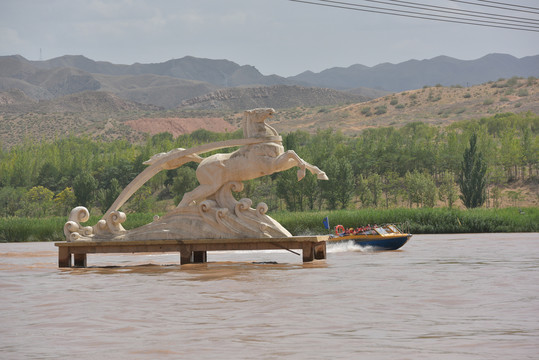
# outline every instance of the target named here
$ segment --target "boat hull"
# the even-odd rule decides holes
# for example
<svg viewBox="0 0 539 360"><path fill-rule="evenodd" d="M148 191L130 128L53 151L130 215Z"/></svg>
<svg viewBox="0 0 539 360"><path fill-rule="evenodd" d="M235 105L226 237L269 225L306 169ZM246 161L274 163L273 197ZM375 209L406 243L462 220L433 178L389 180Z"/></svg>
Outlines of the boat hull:
<svg viewBox="0 0 539 360"><path fill-rule="evenodd" d="M376 251L383 251L396 250L402 247L411 238L412 234L403 234L405 235L391 236L356 235L344 236L336 237L328 240L328 243L347 243L351 241L355 245L363 247L369 247Z"/></svg>

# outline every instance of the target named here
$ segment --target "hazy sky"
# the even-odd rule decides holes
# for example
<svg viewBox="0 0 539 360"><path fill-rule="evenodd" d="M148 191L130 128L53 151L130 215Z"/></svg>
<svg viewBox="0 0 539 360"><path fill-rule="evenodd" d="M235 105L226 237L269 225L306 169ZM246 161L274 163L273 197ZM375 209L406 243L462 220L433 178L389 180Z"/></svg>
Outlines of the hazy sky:
<svg viewBox="0 0 539 360"><path fill-rule="evenodd" d="M476 59L490 53L505 53L520 57L539 54L539 32L530 32L446 23L303 4L284 0L0 0L0 55L19 54L30 60L48 59L64 55L83 55L92 59L124 64L141 63L157 63L186 56L230 60L242 65L252 65L265 75L275 74L283 76L295 75L307 70L318 72L331 67L358 64L373 66L383 62L397 63L412 59L429 59L442 54L464 60ZM480 8L449 0L409 0L417 3L492 12L497 10ZM505 0L509 3L539 7L538 0ZM539 19L539 14L504 12L508 14Z"/></svg>

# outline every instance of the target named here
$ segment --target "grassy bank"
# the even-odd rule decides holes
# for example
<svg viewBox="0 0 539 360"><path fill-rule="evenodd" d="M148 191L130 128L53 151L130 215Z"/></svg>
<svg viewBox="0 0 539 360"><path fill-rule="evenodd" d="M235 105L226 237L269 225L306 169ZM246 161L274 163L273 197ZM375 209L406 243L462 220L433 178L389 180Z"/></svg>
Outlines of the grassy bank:
<svg viewBox="0 0 539 360"><path fill-rule="evenodd" d="M418 234L449 233L505 232L539 232L539 207L520 209L515 208L459 210L452 210L445 208L434 208L430 209L424 208L416 209L402 208L381 210L377 209L371 209L312 212L294 213L281 212L271 215L286 228L295 235L306 234L322 234L327 232L322 223L324 217L328 216L332 227L339 224L347 228L370 224L398 223L405 224L411 233Z"/></svg>
<svg viewBox="0 0 539 360"><path fill-rule="evenodd" d="M294 235L317 234L325 234L329 231L323 228L322 220L328 215L332 227L338 224L348 227L355 227L368 224L397 223L404 224L412 234L452 233L505 232L539 232L539 207L520 208L457 210L450 210L446 208L422 209L413 209L403 208L382 210L378 209L371 209L292 213L288 212L281 212L269 214L279 222ZM67 217L25 218L9 217L11 218L0 218L0 242L54 241L64 241L63 228ZM151 222L154 214L128 214L124 227L128 230ZM92 217L85 225L91 226L95 224L100 218Z"/></svg>
<svg viewBox="0 0 539 360"><path fill-rule="evenodd" d="M0 242L21 242L44 241L65 241L65 237L63 233L63 228L68 219L64 217L30 218L8 217L10 218L0 218ZM150 222L153 220L153 214L129 214L125 223L123 224L124 228L129 229L141 226ZM92 226L97 223L100 217L91 216L88 222L81 224L87 226Z"/></svg>

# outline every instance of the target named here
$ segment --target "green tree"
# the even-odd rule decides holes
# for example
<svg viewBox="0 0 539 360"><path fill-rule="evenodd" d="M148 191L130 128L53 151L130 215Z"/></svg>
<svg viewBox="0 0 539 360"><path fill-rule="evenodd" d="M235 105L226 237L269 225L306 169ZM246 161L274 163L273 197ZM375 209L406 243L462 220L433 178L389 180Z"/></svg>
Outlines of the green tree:
<svg viewBox="0 0 539 360"><path fill-rule="evenodd" d="M486 175L487 165L483 158L482 154L477 147L477 136L475 132L470 138L469 147L465 150L461 167L461 171L457 180L461 193L460 197L464 204L468 208L474 208L482 206L486 200L486 186L487 182Z"/></svg>
<svg viewBox="0 0 539 360"><path fill-rule="evenodd" d="M121 192L121 188L120 187L119 182L116 178L112 178L109 185L106 189L98 189L97 195L99 206L102 212L105 213L110 207L114 202Z"/></svg>
<svg viewBox="0 0 539 360"><path fill-rule="evenodd" d="M347 159L337 159L336 157L332 156L325 161L323 167L329 179L329 180L320 182L321 190L322 188L321 196L327 201L327 205L330 210L337 209L338 205L344 210L352 199L354 191L354 177L351 164Z"/></svg>
<svg viewBox="0 0 539 360"><path fill-rule="evenodd" d="M24 210L26 216L36 217L43 216L49 214L53 204L52 200L54 195L52 191L42 186L35 186L30 189L26 194L25 198L26 198Z"/></svg>
<svg viewBox="0 0 539 360"><path fill-rule="evenodd" d="M445 171L442 176L442 180L439 189L439 197L441 201L447 201L447 206L451 209L453 205L458 198L458 191L456 186L454 177L453 173L449 172L450 171Z"/></svg>
<svg viewBox="0 0 539 360"><path fill-rule="evenodd" d="M19 209L24 201L25 195L27 191L23 188L15 188L7 186L0 188L0 216L14 216Z"/></svg>
<svg viewBox="0 0 539 360"><path fill-rule="evenodd" d="M338 169L339 170L338 174L337 181L339 181L339 185L337 188L337 197L341 205L342 210L346 208L352 199L354 191L354 177L352 167L349 161L345 159L340 159Z"/></svg>
<svg viewBox="0 0 539 360"><path fill-rule="evenodd" d="M390 204L397 205L398 203L398 197L402 189L402 178L400 178L396 172L392 171L388 171L385 177L383 185L383 189L385 193L386 203L386 208L389 208Z"/></svg>
<svg viewBox="0 0 539 360"><path fill-rule="evenodd" d="M523 165L528 166L528 175L531 179L534 174L534 167L536 170L539 162L539 141L537 136L533 137L532 132L527 126L523 131L522 144L521 146L523 151Z"/></svg>
<svg viewBox="0 0 539 360"><path fill-rule="evenodd" d="M502 133L501 144L501 159L505 169L506 169L509 179L518 179L518 171L519 167L523 162L523 153L520 140L518 139L516 130L513 128L508 128Z"/></svg>
<svg viewBox="0 0 539 360"><path fill-rule="evenodd" d="M378 207L382 196L382 189L383 185L381 177L377 173L373 173L367 178L368 186L372 194L373 204L376 207Z"/></svg>
<svg viewBox="0 0 539 360"><path fill-rule="evenodd" d="M300 192L303 196L302 203L305 209L314 210L315 206L316 200L318 200L320 194L319 181L316 176L307 171L305 176L302 180L298 182Z"/></svg>
<svg viewBox="0 0 539 360"><path fill-rule="evenodd" d="M149 212L153 204L154 200L151 195L151 191L149 186L145 185L138 189L135 193L130 199L127 206L130 211L135 212Z"/></svg>
<svg viewBox="0 0 539 360"><path fill-rule="evenodd" d="M22 148L18 148L13 151L12 160L12 165L10 170L11 178L9 181L9 184L15 187L29 187L33 182L33 170L35 167L35 154L29 149Z"/></svg>
<svg viewBox="0 0 539 360"><path fill-rule="evenodd" d="M236 198L241 198L245 197L250 198L253 202L253 207L255 207L258 203L263 202L267 204L269 211L274 211L279 209L279 203L277 199L276 182L275 185L270 176L267 176L244 182L244 191L240 192ZM244 192L249 186L248 193Z"/></svg>
<svg viewBox="0 0 539 360"><path fill-rule="evenodd" d="M436 205L436 200L438 195L438 191L435 183L432 177L429 173L424 173L423 176L423 205L431 208Z"/></svg>
<svg viewBox="0 0 539 360"><path fill-rule="evenodd" d="M297 176L297 169L293 168L278 174L276 187L277 195L280 199L284 200L286 207L289 211L304 211L304 202L305 198L304 193L302 190L301 182L305 180L298 181Z"/></svg>
<svg viewBox="0 0 539 360"><path fill-rule="evenodd" d="M502 196L502 192L500 187L496 186L494 186L491 191L491 196L493 203L494 207L497 208L500 206Z"/></svg>
<svg viewBox="0 0 539 360"><path fill-rule="evenodd" d="M92 203L95 197L95 192L98 186L98 182L88 171L84 171L75 177L73 184L73 189L78 205L83 206L88 208Z"/></svg>
<svg viewBox="0 0 539 360"><path fill-rule="evenodd" d="M359 196L362 206L363 207L367 207L371 206L373 202L373 198L372 193L368 185L368 180L362 175L361 174L358 178L357 185L357 195Z"/></svg>
<svg viewBox="0 0 539 360"><path fill-rule="evenodd" d="M407 172L405 176L405 181L406 194L411 208L414 202L418 206L420 205L434 208L437 194L437 190L431 175L427 173L421 173L415 170L412 172Z"/></svg>
<svg viewBox="0 0 539 360"><path fill-rule="evenodd" d="M177 174L173 181L172 190L174 197L174 201L177 206L183 197L184 194L195 189L198 184L196 176L196 171L188 166L184 166L177 169Z"/></svg>
<svg viewBox="0 0 539 360"><path fill-rule="evenodd" d="M71 209L75 206L76 200L74 193L72 188L68 187L62 191L55 196L53 200L55 205L57 214L64 215L68 214Z"/></svg>
<svg viewBox="0 0 539 360"><path fill-rule="evenodd" d="M116 161L114 165L109 165L102 168L96 176L98 181L101 188L105 189L109 188L112 180L115 178L119 186L123 188L129 184L134 178L137 174L133 171L133 164L129 161L125 159L120 159Z"/></svg>
<svg viewBox="0 0 539 360"><path fill-rule="evenodd" d="M60 176L58 169L54 165L47 161L41 168L38 175L37 180L37 184L45 187L54 191L58 190L58 184Z"/></svg>
<svg viewBox="0 0 539 360"><path fill-rule="evenodd" d="M408 200L409 206L411 208L415 202L418 207L422 201L421 190L421 175L418 171L414 170L413 172L407 172L405 175L404 183L406 191L406 196Z"/></svg>

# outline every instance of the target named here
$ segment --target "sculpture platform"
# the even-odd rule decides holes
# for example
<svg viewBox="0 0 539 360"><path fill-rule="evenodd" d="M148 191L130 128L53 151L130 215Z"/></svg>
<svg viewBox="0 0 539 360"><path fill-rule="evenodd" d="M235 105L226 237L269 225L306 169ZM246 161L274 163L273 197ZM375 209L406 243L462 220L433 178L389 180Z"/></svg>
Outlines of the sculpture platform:
<svg viewBox="0 0 539 360"><path fill-rule="evenodd" d="M207 251L247 250L301 249L304 262L326 258L326 236L303 236L295 237L279 223L266 214L269 208L267 204L260 202L254 207L251 199L245 198L237 200L232 192L242 192L243 182L298 167L297 175L298 181L304 178L308 170L320 180L329 180L325 172L301 159L293 150L285 150L278 132L264 121L274 115L275 110L271 108L260 108L245 111L242 123L244 138L199 145L189 149L178 148L154 155L144 163L147 167L134 178L123 190L98 222L92 226L82 225L90 219L88 208L79 205L72 210L64 227L65 242L55 244L59 249L59 267L86 267L88 253L131 253L180 252L180 264L207 262ZM193 190L185 193L177 207L160 217L156 216L152 222L127 231L122 225L126 220L126 214L119 210L132 195L154 176L164 170L173 170L189 162L199 163L195 172L198 184ZM199 155L226 148L239 147L234 152L218 153L205 157Z"/></svg>
<svg viewBox="0 0 539 360"><path fill-rule="evenodd" d="M302 250L302 256L303 262L309 262L315 259L326 259L326 241L329 236L294 236L279 238L224 239L163 240L115 241L89 241L59 242L55 243L59 250L58 264L60 268L71 267L87 267L87 254L110 253L153 253L180 252L180 264L199 263L207 262L207 251L245 250L273 250L277 249L294 250Z"/></svg>

